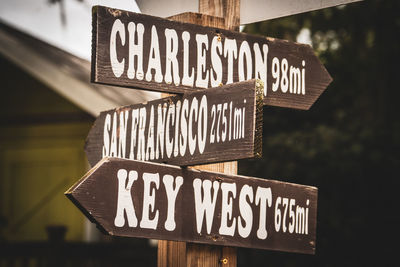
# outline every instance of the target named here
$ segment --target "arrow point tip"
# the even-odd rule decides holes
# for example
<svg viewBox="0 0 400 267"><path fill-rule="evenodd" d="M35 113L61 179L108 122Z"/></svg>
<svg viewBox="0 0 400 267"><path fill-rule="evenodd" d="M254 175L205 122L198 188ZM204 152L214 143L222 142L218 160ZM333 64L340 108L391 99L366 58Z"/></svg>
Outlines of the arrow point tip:
<svg viewBox="0 0 400 267"><path fill-rule="evenodd" d="M330 72L327 72L328 78L328 86L332 81L333 83L333 79L332 76L328 73Z"/></svg>

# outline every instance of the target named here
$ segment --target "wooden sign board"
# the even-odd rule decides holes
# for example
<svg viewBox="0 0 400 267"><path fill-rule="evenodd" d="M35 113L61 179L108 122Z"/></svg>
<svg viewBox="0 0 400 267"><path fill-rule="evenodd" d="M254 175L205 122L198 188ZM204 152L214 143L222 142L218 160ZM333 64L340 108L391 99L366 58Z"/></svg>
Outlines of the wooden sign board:
<svg viewBox="0 0 400 267"><path fill-rule="evenodd" d="M145 103L128 106L102 112L95 122L87 137L85 149L89 163L93 166L104 157L116 157L158 162L182 166L227 161L246 158L261 157L262 147L263 86L261 80L252 80L224 86L156 100Z"/></svg>
<svg viewBox="0 0 400 267"><path fill-rule="evenodd" d="M92 71L91 78L92 82L172 93L184 93L256 78L264 81L264 104L268 105L301 109L309 109L319 96L326 88L332 79L315 54L310 46L277 39L260 37L232 31L173 21L151 16L99 6L95 6L93 10Z"/></svg>
<svg viewBox="0 0 400 267"><path fill-rule="evenodd" d="M219 245L255 248L311 254L315 253L317 200L317 188L277 181L202 171L155 163L114 158L104 158L81 179L66 192L67 197L77 205L91 221L96 223L102 230L111 235L127 237L138 237L181 241Z"/></svg>

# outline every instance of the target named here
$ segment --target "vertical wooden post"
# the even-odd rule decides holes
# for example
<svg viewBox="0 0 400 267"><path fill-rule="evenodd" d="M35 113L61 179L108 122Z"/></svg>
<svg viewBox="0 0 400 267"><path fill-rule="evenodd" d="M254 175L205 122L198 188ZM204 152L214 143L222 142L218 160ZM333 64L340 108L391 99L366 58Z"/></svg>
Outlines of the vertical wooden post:
<svg viewBox="0 0 400 267"><path fill-rule="evenodd" d="M240 24L240 0L199 0L199 13L217 17L221 17L225 19L225 23L224 28L228 30L234 30L238 31Z"/></svg>
<svg viewBox="0 0 400 267"><path fill-rule="evenodd" d="M159 241L158 246L158 267L185 267L189 266L194 267L196 266L201 267L236 267L237 263L236 254L236 248L230 247L215 246L171 241ZM199 0L199 8L200 16L193 14L185 13L171 17L170 19L183 22L199 24L205 26L216 27L231 30L238 30L240 22L240 0ZM196 166L193 168L231 174L237 174L237 161L229 162Z"/></svg>

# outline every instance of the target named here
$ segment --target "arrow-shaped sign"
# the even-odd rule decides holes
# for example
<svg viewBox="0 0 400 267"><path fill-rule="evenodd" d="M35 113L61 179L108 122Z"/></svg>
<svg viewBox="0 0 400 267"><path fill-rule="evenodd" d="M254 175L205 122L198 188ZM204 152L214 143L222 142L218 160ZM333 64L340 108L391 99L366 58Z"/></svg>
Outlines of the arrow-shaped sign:
<svg viewBox="0 0 400 267"><path fill-rule="evenodd" d="M161 164L113 158L105 158L100 162L66 192L67 197L77 205L89 219L110 235L129 237L141 237L212 244L277 250L313 254L315 250L317 200L317 188L270 180L202 171Z"/></svg>
<svg viewBox="0 0 400 267"><path fill-rule="evenodd" d="M86 140L85 151L92 167L105 156L167 163L181 166L228 161L246 158L261 157L262 149L262 115L263 88L261 80L252 80L224 86L156 100L102 112L95 122Z"/></svg>
<svg viewBox="0 0 400 267"><path fill-rule="evenodd" d="M329 84L332 79L309 45L300 44L278 39L260 37L237 32L185 23L178 22L141 14L98 6L93 9L92 82L172 93L184 93L256 78L263 80L265 86L264 91L264 104L268 105L304 109L309 109Z"/></svg>

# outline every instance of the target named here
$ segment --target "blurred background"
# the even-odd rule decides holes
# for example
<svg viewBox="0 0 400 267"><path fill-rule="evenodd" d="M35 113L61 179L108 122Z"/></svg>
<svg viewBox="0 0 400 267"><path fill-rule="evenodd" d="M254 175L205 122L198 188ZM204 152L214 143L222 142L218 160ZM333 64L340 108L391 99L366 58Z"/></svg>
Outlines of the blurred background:
<svg viewBox="0 0 400 267"><path fill-rule="evenodd" d="M400 96L399 72L400 48L400 0L366 0L361 2L245 26L245 32L292 40L309 34L314 49L334 80L308 112L268 107L264 107L263 142L263 160L239 161L239 172L243 174L318 186L317 240L315 256L246 250L240 263L252 262L253 266L395 266L398 226L400 222L398 192L400 184L400 107L398 103Z"/></svg>
<svg viewBox="0 0 400 267"><path fill-rule="evenodd" d="M309 111L302 111L270 107L264 107L263 144L263 159L239 161L239 174L315 186L319 188L316 256L238 248L238 266L395 266L397 228L400 223L398 192L400 168L399 72L400 26L400 0L366 0L362 2L246 25L242 30L248 33L310 43L334 80ZM91 5L101 4L132 11L139 11L134 1L40 0L32 1L2 0L0 6L0 266L156 266L157 244L144 239L118 239L102 235L62 193L89 169L83 148L87 133L100 111L123 105L146 101L159 96L148 92L90 84Z"/></svg>

